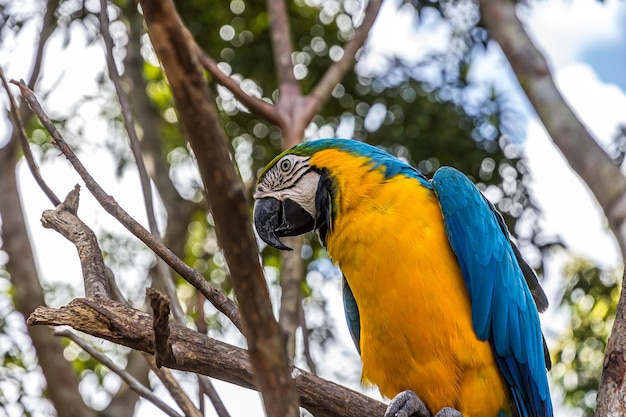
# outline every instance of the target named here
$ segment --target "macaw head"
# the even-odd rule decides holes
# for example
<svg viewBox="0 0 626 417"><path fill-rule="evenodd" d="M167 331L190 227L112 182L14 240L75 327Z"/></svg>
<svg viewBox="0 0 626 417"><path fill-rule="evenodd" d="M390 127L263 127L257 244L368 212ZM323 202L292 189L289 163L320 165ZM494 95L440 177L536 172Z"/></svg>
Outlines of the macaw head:
<svg viewBox="0 0 626 417"><path fill-rule="evenodd" d="M429 181L416 169L378 148L356 140L342 139L321 139L302 143L284 152L271 161L261 173L255 193L254 222L257 231L262 240L272 247L283 250L291 250L278 239L284 236L296 236L314 230L318 232L321 242L325 245L327 234L332 231L336 217L349 210L349 205L359 205L367 192L365 184L380 183L397 175L415 178L426 187L431 187Z"/></svg>
<svg viewBox="0 0 626 417"><path fill-rule="evenodd" d="M254 196L256 201L254 207L254 222L259 237L267 244L277 249L284 250L292 250L278 239L284 236L294 236L315 230L320 234L322 241L331 225L333 184L326 169L314 166L311 162L311 158L314 153L322 148L322 143L305 142L282 153L269 163L260 175Z"/></svg>

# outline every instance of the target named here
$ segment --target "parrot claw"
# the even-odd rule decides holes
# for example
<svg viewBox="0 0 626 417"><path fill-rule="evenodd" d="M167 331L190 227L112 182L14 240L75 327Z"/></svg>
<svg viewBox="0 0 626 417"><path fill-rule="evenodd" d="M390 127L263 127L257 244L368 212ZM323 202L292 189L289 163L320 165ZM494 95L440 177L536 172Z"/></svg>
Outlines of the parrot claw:
<svg viewBox="0 0 626 417"><path fill-rule="evenodd" d="M384 417L408 417L412 416L423 417L432 417L424 402L411 390L407 390L399 393L392 399L385 413ZM457 410L449 407L445 407L438 412L434 417L462 417L462 414Z"/></svg>
<svg viewBox="0 0 626 417"><path fill-rule="evenodd" d="M435 417L462 417L462 414L457 410L453 408L448 407L444 407L437 413Z"/></svg>
<svg viewBox="0 0 626 417"><path fill-rule="evenodd" d="M391 401L385 413L384 417L409 417L414 414L420 417L430 417L431 415L423 401L411 390L405 390L396 395Z"/></svg>

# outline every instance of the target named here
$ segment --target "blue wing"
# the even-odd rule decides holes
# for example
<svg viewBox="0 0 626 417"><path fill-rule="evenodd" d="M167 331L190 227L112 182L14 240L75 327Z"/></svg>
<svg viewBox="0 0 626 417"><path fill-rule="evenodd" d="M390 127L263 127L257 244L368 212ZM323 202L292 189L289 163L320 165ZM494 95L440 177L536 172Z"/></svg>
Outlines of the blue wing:
<svg viewBox="0 0 626 417"><path fill-rule="evenodd" d="M360 355L360 317L358 307L356 301L344 275L342 283L342 292L344 305L344 309L346 318L350 333L357 349Z"/></svg>
<svg viewBox="0 0 626 417"><path fill-rule="evenodd" d="M520 417L542 417L553 416L545 366L543 338L540 327L537 309L501 217L473 184L461 173L453 168L443 167L436 172L432 181L433 188L437 195L443 214L447 234L453 250L459 262L472 304L472 319L474 329L479 339L489 341L494 351L497 363L510 388L517 412Z"/></svg>

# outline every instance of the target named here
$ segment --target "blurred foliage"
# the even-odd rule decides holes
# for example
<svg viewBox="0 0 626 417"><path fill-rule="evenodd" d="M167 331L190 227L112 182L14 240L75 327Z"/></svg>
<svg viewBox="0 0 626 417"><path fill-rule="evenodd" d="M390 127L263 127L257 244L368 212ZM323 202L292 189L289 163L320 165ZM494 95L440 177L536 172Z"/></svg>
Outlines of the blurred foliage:
<svg viewBox="0 0 626 417"><path fill-rule="evenodd" d="M592 417L595 411L597 390L599 385L606 345L615 317L616 307L620 292L622 279L621 270L604 270L586 261L577 260L570 263L564 272L567 280L560 308L566 311L565 331L561 334L557 346L552 353L556 360L551 372L551 377L558 387L564 391L566 405L574 408L576 414L585 417Z"/></svg>
<svg viewBox="0 0 626 417"><path fill-rule="evenodd" d="M40 371L26 329L26 325L22 316L15 310L14 301L14 292L9 280L9 274L0 262L0 415L18 415L22 416L43 415L38 413L51 412L51 405L43 398L45 385L40 376ZM2 261L2 253L0 250L0 261Z"/></svg>

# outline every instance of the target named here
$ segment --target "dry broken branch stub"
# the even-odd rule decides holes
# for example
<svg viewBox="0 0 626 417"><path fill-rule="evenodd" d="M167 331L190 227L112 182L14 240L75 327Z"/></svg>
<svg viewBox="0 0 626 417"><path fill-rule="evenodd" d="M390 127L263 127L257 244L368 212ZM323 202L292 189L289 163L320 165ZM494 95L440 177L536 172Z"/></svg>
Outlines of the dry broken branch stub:
<svg viewBox="0 0 626 417"><path fill-rule="evenodd" d="M170 333L169 321L170 307L169 297L151 288L147 288L146 293L150 301L154 316L153 324L154 328L155 360L157 368L160 368L164 362L171 362L175 359L169 339Z"/></svg>
<svg viewBox="0 0 626 417"><path fill-rule="evenodd" d="M54 326L67 325L77 330L109 341L151 354L155 353L153 330L153 319L149 314L130 308L106 298L92 299L74 299L69 305L59 308L39 307L28 319L28 325L50 325ZM210 338L205 335L174 323L170 323L170 342L173 354L173 358L164 358L163 366L209 376L250 389L255 389L255 379L247 352L243 349ZM357 392L323 379L303 370L292 368L292 374L300 400L301 405L318 417L342 417L383 416L385 409L384 404Z"/></svg>
<svg viewBox="0 0 626 417"><path fill-rule="evenodd" d="M43 212L41 221L44 227L53 229L61 234L74 244L78 252L83 274L85 293L87 297L109 296L110 292L109 285L106 276L104 261L95 235L91 229L77 217L79 194L80 187L76 185L63 202L54 210L47 210Z"/></svg>

